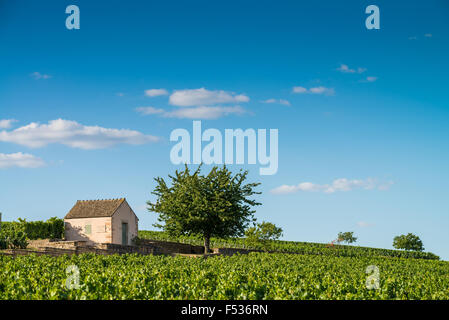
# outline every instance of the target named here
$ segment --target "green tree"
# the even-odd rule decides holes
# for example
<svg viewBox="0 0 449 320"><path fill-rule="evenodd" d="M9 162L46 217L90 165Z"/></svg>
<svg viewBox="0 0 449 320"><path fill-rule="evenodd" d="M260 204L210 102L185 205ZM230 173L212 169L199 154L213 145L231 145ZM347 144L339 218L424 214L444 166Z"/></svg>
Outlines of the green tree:
<svg viewBox="0 0 449 320"><path fill-rule="evenodd" d="M339 232L338 234L337 241L340 242L345 242L349 244L351 243L355 243L357 241L357 237L354 237L354 232Z"/></svg>
<svg viewBox="0 0 449 320"><path fill-rule="evenodd" d="M246 240L245 238L246 243L250 246L257 247L262 246L265 251L269 249L270 240L276 240L280 238L283 234L283 230L279 227L272 223L263 221L264 222L256 224L252 227L248 228L245 232Z"/></svg>
<svg viewBox="0 0 449 320"><path fill-rule="evenodd" d="M393 246L397 249L401 249L417 251L424 251L423 243L422 242L419 237L411 233L406 234L408 235L404 235L396 236L394 239Z"/></svg>
<svg viewBox="0 0 449 320"><path fill-rule="evenodd" d="M225 238L242 236L248 224L254 220L252 207L261 204L248 198L259 193L253 190L261 183L244 183L247 178L248 171L240 171L234 175L225 166L221 168L215 167L205 176L200 174L201 164L192 174L186 164L184 171L176 171L174 176L168 175L171 182L170 187L162 177L155 178L157 185L152 194L156 195L157 199L155 203L147 201L148 211L158 213L158 221L164 224L154 224L155 227L161 228L172 236L187 235L198 235L203 237L204 241L205 253L210 252L210 237L216 237Z"/></svg>

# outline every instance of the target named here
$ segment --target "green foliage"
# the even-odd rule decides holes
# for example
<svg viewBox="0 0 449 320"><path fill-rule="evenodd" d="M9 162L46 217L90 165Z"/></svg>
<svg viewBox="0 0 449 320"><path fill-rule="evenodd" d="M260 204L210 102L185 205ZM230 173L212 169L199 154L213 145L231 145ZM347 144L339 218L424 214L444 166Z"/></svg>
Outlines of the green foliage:
<svg viewBox="0 0 449 320"><path fill-rule="evenodd" d="M149 211L159 214L158 219L162 224L155 224L155 226L163 229L171 235L200 235L204 238L205 250L209 252L209 238L214 237L230 237L241 236L248 225L253 220L253 207L260 204L248 198L259 193L253 190L259 183L244 184L247 177L248 171L240 172L234 175L225 167L221 168L215 167L205 176L200 174L201 165L192 174L186 164L184 171L176 171L175 176L169 175L171 186L169 186L163 178L156 178L157 185L152 194L157 195L156 203L147 202Z"/></svg>
<svg viewBox="0 0 449 320"><path fill-rule="evenodd" d="M20 225L24 232L26 236L29 240L46 239L62 239L64 236L64 220L54 217L53 217L45 221L27 221L24 219L19 218L17 222L2 222L2 227L6 230L13 228L13 229Z"/></svg>
<svg viewBox="0 0 449 320"><path fill-rule="evenodd" d="M25 235L24 225L19 223L13 224L6 228L2 222L2 228L0 232L0 249L6 249L11 248L13 249L20 248L22 249L27 247L28 243L26 239L26 233Z"/></svg>
<svg viewBox="0 0 449 320"><path fill-rule="evenodd" d="M279 239L282 235L282 229L278 227L273 223L262 221L264 222L256 224L252 227L248 228L245 232L246 242L249 246L258 247L262 247L266 251L271 249L271 243L273 243L268 240L275 240Z"/></svg>
<svg viewBox="0 0 449 320"><path fill-rule="evenodd" d="M0 250L3 250L8 248L8 243L6 239L5 239L1 233L0 234Z"/></svg>
<svg viewBox="0 0 449 320"><path fill-rule="evenodd" d="M401 299L408 300L449 299L449 262L371 257L356 258L309 255L298 255L253 253L248 255L221 256L206 259L182 257L124 255L103 256L93 254L55 257L47 256L18 256L14 258L0 255L0 299L8 300L29 299L74 299L110 300L131 299L147 300L162 299L190 299L194 300L213 299L289 299L293 300L338 299L356 300L369 299ZM370 265L376 265L380 271L380 288L376 290L366 289L366 268ZM68 290L65 285L68 275L65 270L72 264L79 268L79 289Z"/></svg>
<svg viewBox="0 0 449 320"><path fill-rule="evenodd" d="M339 233L338 234L338 242L345 242L349 244L351 243L355 243L357 241L357 237L354 237L353 232L341 232Z"/></svg>
<svg viewBox="0 0 449 320"><path fill-rule="evenodd" d="M407 258L422 259L439 260L438 256L429 252L422 252L395 250L344 245L336 245L330 248L324 243L298 242L293 241L269 240L270 246L270 250L279 252L326 256L345 257L384 257ZM172 236L165 232L155 231L146 231L140 230L139 237L145 239L186 243L194 245L202 245L202 239L198 236ZM257 245L249 245L245 238L229 238L225 239L219 238L211 238L211 247L218 248L264 249Z"/></svg>
<svg viewBox="0 0 449 320"><path fill-rule="evenodd" d="M402 249L416 251L424 251L423 243L422 242L419 237L411 233L406 234L408 235L404 235L396 236L394 239L393 246L397 249Z"/></svg>

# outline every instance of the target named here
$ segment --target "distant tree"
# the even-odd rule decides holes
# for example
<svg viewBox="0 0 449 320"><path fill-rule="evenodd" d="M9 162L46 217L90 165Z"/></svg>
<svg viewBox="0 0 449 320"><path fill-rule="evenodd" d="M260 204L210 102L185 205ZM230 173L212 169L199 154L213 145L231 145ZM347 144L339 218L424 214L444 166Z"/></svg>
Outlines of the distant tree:
<svg viewBox="0 0 449 320"><path fill-rule="evenodd" d="M169 175L171 183L170 187L162 177L155 178L157 185L152 194L156 195L158 200L154 203L147 201L149 211L159 214L158 219L162 224L154 224L155 227L161 228L172 236L187 235L201 235L204 240L205 253L210 252L210 237L235 237L242 236L249 223L254 220L252 207L261 204L248 198L261 192L253 191L260 183L243 184L247 178L248 171L240 172L234 175L225 166L221 168L215 167L205 176L200 174L201 165L192 174L186 164L185 170L180 172L176 171L174 176Z"/></svg>
<svg viewBox="0 0 449 320"><path fill-rule="evenodd" d="M349 244L351 243L355 243L357 241L357 237L354 237L353 232L340 232L339 234L338 232L337 242L345 242Z"/></svg>
<svg viewBox="0 0 449 320"><path fill-rule="evenodd" d="M396 236L394 239L393 246L397 249L402 249L416 251L424 251L423 243L422 242L419 237L411 233L406 234L408 235L404 235Z"/></svg>
<svg viewBox="0 0 449 320"><path fill-rule="evenodd" d="M283 230L279 227L272 223L263 221L264 222L256 224L252 227L248 228L245 232L246 239L246 243L250 246L262 246L267 251L269 247L269 240L276 240L280 238L283 234Z"/></svg>

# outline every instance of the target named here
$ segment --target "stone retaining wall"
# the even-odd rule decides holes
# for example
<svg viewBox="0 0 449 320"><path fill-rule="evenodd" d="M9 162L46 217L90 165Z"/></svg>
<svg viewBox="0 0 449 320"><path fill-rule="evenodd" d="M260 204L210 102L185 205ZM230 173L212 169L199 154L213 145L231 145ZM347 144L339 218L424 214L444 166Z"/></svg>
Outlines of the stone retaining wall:
<svg viewBox="0 0 449 320"><path fill-rule="evenodd" d="M231 248L213 248L212 251L213 253L225 255L242 254L247 254L251 252L264 252L261 250L249 249Z"/></svg>
<svg viewBox="0 0 449 320"><path fill-rule="evenodd" d="M148 246L154 246L162 248L165 252L170 253L193 254L204 254L204 246L197 246L193 245L174 242L163 241L144 239L139 239L139 245Z"/></svg>
<svg viewBox="0 0 449 320"><path fill-rule="evenodd" d="M173 252L168 249L170 245L166 246L166 248L158 246L153 243L148 243L137 246L131 246L107 243L102 244L90 245L85 241L54 241L47 239L43 239L41 240L33 240L29 241L28 249L13 249L5 251L4 254L15 255L22 255L34 253L39 255L46 254L56 256L66 254L70 255L74 254L91 253L104 255L119 254L127 254L136 253L144 255L172 254Z"/></svg>
<svg viewBox="0 0 449 320"><path fill-rule="evenodd" d="M21 255L33 253L40 255L45 254L56 256L65 254L69 255L87 253L92 253L104 255L117 254L125 254L136 253L144 255L159 255L157 254L172 255L180 254L185 255L200 255L204 253L204 247L174 242L140 239L139 245L133 246L105 243L92 246L85 241L67 241L43 239L44 240L35 240L29 241L29 249L17 249L5 251L4 254ZM212 248L211 253L215 255L220 255L247 254L251 252L261 252L261 250L242 249L234 248Z"/></svg>

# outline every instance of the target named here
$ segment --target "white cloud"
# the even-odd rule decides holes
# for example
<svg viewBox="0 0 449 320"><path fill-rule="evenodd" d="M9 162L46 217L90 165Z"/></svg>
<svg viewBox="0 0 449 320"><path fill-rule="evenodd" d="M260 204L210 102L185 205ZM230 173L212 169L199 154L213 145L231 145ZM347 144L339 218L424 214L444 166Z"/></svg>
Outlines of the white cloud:
<svg viewBox="0 0 449 320"><path fill-rule="evenodd" d="M371 190L373 189L384 190L388 189L393 182L391 181L386 184L380 184L375 180L370 178L363 180L356 179L352 180L349 180L345 178L335 179L331 184L316 184L309 182L303 182L296 185L282 185L276 188L269 191L274 194L285 194L294 193L300 191L316 192L333 193L339 191L348 191L356 189L362 189Z"/></svg>
<svg viewBox="0 0 449 320"><path fill-rule="evenodd" d="M11 128L12 124L13 123L18 121L14 119L0 119L0 129L7 129Z"/></svg>
<svg viewBox="0 0 449 320"><path fill-rule="evenodd" d="M357 226L364 228L369 227L375 226L373 225L375 224L371 223L365 221L361 221L357 223Z"/></svg>
<svg viewBox="0 0 449 320"><path fill-rule="evenodd" d="M273 104L280 104L289 106L291 105L289 101L284 99L268 99L263 101L262 102L262 103Z"/></svg>
<svg viewBox="0 0 449 320"><path fill-rule="evenodd" d="M30 75L35 79L37 80L44 79L48 79L52 77L51 75L46 74L42 74L38 72L34 72Z"/></svg>
<svg viewBox="0 0 449 320"><path fill-rule="evenodd" d="M306 93L308 90L306 88L299 86L295 86L297 87L293 87L293 92L296 93Z"/></svg>
<svg viewBox="0 0 449 320"><path fill-rule="evenodd" d="M433 36L433 34L429 33L424 34L424 37L427 38L432 38ZM416 36L411 36L407 38L410 40L418 40L418 37Z"/></svg>
<svg viewBox="0 0 449 320"><path fill-rule="evenodd" d="M300 86L295 86L297 87L293 87L293 93L297 93L301 94L303 93L318 94L333 95L335 94L335 90L332 88L322 87L324 86L317 87L313 87L308 89Z"/></svg>
<svg viewBox="0 0 449 320"><path fill-rule="evenodd" d="M328 88L320 86L321 87L310 88L309 91L310 92L314 94L322 94L333 95L334 93L334 89L330 88Z"/></svg>
<svg viewBox="0 0 449 320"><path fill-rule="evenodd" d="M164 113L165 110L164 109L160 109L152 107L140 107L136 108L136 110L137 112L142 114L145 115L161 114Z"/></svg>
<svg viewBox="0 0 449 320"><path fill-rule="evenodd" d="M176 90L169 96L169 104L182 108L177 108L172 110L168 110L151 107L142 107L136 108L136 111L144 115L159 115L165 118L194 119L215 119L232 114L243 114L247 112L244 109L238 105L232 106L222 106L216 104L225 104L239 102L248 102L250 98L242 94L239 95L232 92L228 92L221 90L210 91L204 88L195 89ZM289 101L280 99L279 102L284 104ZM163 89L151 89L154 90L165 90Z"/></svg>
<svg viewBox="0 0 449 320"><path fill-rule="evenodd" d="M242 114L246 112L244 109L239 106L228 107L216 106L212 107L204 106L198 106L200 107L188 108L184 108L178 109L168 112L163 113L162 116L168 118L176 118L199 119L215 119L232 114Z"/></svg>
<svg viewBox="0 0 449 320"><path fill-rule="evenodd" d="M359 80L359 82L363 83L374 82L378 80L378 77L373 76L369 76L363 79Z"/></svg>
<svg viewBox="0 0 449 320"><path fill-rule="evenodd" d="M168 91L165 89L148 89L150 90L145 90L145 95L151 97L159 96L164 95L168 95Z"/></svg>
<svg viewBox="0 0 449 320"><path fill-rule="evenodd" d="M362 73L366 71L366 68L363 68L359 67L356 69L352 69L347 66L349 65L341 64L339 68L337 68L337 70L343 73Z"/></svg>
<svg viewBox="0 0 449 320"><path fill-rule="evenodd" d="M35 168L43 166L45 164L43 160L30 154L25 154L21 152L16 153L6 154L0 153L0 169L5 168L15 167L28 168Z"/></svg>
<svg viewBox="0 0 449 320"><path fill-rule="evenodd" d="M119 144L129 144L136 145L159 141L158 137L143 134L137 131L125 129L112 129L95 126L85 126L74 121L59 119L52 120L47 124L41 124L33 122L28 125L18 128L12 131L0 131L0 141L14 143L34 148L42 147L53 143L62 144L73 148L90 149L98 149L110 147Z"/></svg>
<svg viewBox="0 0 449 320"><path fill-rule="evenodd" d="M247 112L239 106L215 106L211 107L205 106L198 106L200 107L186 108L179 108L169 111L152 107L142 107L136 108L137 112L143 115L159 115L165 118L192 119L215 119L232 114L243 114Z"/></svg>
<svg viewBox="0 0 449 320"><path fill-rule="evenodd" d="M238 95L234 93L221 90L208 90L204 88L197 89L177 90L169 96L169 104L182 107L201 106L209 106L219 104L249 102L249 97L245 95L241 94Z"/></svg>

